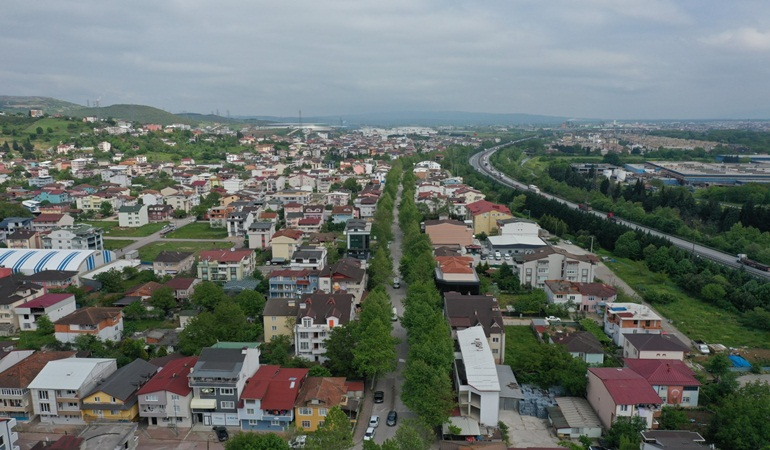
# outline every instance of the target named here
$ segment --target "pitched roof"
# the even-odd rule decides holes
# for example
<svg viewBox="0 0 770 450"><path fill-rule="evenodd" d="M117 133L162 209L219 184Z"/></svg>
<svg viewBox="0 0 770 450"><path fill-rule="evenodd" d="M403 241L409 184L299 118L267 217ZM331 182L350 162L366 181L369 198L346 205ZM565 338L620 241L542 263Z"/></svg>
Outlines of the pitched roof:
<svg viewBox="0 0 770 450"><path fill-rule="evenodd" d="M669 334L627 334L624 339L640 351L679 351L687 353L690 351L690 348L679 340L675 335Z"/></svg>
<svg viewBox="0 0 770 450"><path fill-rule="evenodd" d="M49 293L30 301L24 303L18 306L20 308L46 308L68 299L73 298L74 300L74 294L64 293Z"/></svg>
<svg viewBox="0 0 770 450"><path fill-rule="evenodd" d="M111 307L86 307L77 310L70 314L56 321L55 324L66 325L96 325L105 320L114 318L121 315L121 308Z"/></svg>
<svg viewBox="0 0 770 450"><path fill-rule="evenodd" d="M300 239L304 234L301 230L291 229L283 229L276 232L271 239L271 241L276 239L280 237L287 237L296 240Z"/></svg>
<svg viewBox="0 0 770 450"><path fill-rule="evenodd" d="M496 211L510 215L512 215L508 207L504 205L498 204L493 203L485 200L480 200L466 205L466 208L469 213L474 216L492 211Z"/></svg>
<svg viewBox="0 0 770 450"><path fill-rule="evenodd" d="M645 379L640 375L629 368L589 368L589 372L598 378L603 383L616 405L657 404L662 404L662 400ZM589 375L589 384L592 378Z"/></svg>
<svg viewBox="0 0 770 450"><path fill-rule="evenodd" d="M163 285L173 289L178 290L188 289L195 283L196 279L194 278L182 278L178 277L170 280Z"/></svg>
<svg viewBox="0 0 770 450"><path fill-rule="evenodd" d="M444 309L452 328L465 328L480 325L483 327L485 335L488 337L493 333L498 334L504 332L502 315L497 301L494 297L483 295L464 295L457 292L446 292L444 295Z"/></svg>
<svg viewBox="0 0 770 450"><path fill-rule="evenodd" d="M296 317L299 309L299 306L297 301L284 298L269 298L266 303L263 312L263 316L290 317Z"/></svg>
<svg viewBox="0 0 770 450"><path fill-rule="evenodd" d="M187 377L197 361L198 356L192 356L172 360L167 363L138 391L139 395L154 392L166 391L174 393L184 397L188 395L191 391Z"/></svg>
<svg viewBox="0 0 770 450"><path fill-rule="evenodd" d="M314 400L318 400L319 404L327 408L340 404L347 392L347 388L344 377L308 377L299 392L297 398L295 405L300 407L308 405Z"/></svg>
<svg viewBox="0 0 770 450"><path fill-rule="evenodd" d="M694 372L681 361L668 359L664 360L648 359L626 359L625 365L640 375L652 385L666 385L699 386L700 384L694 377Z"/></svg>
<svg viewBox="0 0 770 450"><path fill-rule="evenodd" d="M0 373L0 388L26 388L35 378L48 362L60 359L69 358L75 356L76 351L37 351L8 369Z"/></svg>
<svg viewBox="0 0 770 450"><path fill-rule="evenodd" d="M465 273L467 274L476 272L471 265L473 262L473 258L465 256L437 256L435 258L442 272L447 273Z"/></svg>
<svg viewBox="0 0 770 450"><path fill-rule="evenodd" d="M189 257L190 257L194 254L191 252L167 251L161 251L154 260L154 262L170 262L175 263L183 261Z"/></svg>
<svg viewBox="0 0 770 450"><path fill-rule="evenodd" d="M330 277L335 280L342 280L344 279L359 282L363 280L366 273L365 269L361 268L361 262L353 258L344 257L334 264L324 267L321 272L321 276L326 277Z"/></svg>
<svg viewBox="0 0 770 450"><path fill-rule="evenodd" d="M107 377L103 382L96 385L86 397L98 392L102 392L118 399L124 402L124 407L129 407L135 403L137 390L157 372L157 367L142 359L137 359L126 365L120 368ZM133 396L133 401L128 400Z"/></svg>
<svg viewBox="0 0 770 450"><path fill-rule="evenodd" d="M337 294L315 293L313 294L307 294L302 296L301 303L297 316L298 321L306 317L313 319L313 324L326 324L328 317L334 317L338 318L341 325L348 323L350 319L354 300L353 294Z"/></svg>
<svg viewBox="0 0 770 450"><path fill-rule="evenodd" d="M585 353L592 354L603 353L603 347L597 338L591 333L584 331L578 331L580 332L562 333L554 333L551 337L554 343L563 346L571 353Z"/></svg>
<svg viewBox="0 0 770 450"><path fill-rule="evenodd" d="M247 382L241 395L241 399L261 399L262 410L292 410L301 387L310 369L302 368L282 368L276 365L266 365L260 367L254 375Z"/></svg>
<svg viewBox="0 0 770 450"><path fill-rule="evenodd" d="M254 251L250 249L233 249L229 250L213 250L201 251L199 257L200 261L236 262L240 262L244 259L250 258L254 253Z"/></svg>

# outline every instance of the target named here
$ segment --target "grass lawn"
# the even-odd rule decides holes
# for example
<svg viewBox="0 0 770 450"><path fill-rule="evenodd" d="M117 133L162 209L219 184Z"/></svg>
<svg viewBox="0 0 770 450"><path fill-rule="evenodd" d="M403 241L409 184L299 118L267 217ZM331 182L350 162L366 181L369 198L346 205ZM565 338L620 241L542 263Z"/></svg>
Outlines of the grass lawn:
<svg viewBox="0 0 770 450"><path fill-rule="evenodd" d="M687 295L665 274L655 273L649 271L643 262L617 258L615 262L607 262L607 266L641 295L647 290L655 290L670 293L676 297L678 301L665 305L654 304L655 309L665 317L673 320L675 326L681 331L693 339L701 339L711 343L719 343L732 347L745 346L761 348L770 348L770 333L745 327L739 322L739 314L734 312L722 310L710 304L702 302Z"/></svg>
<svg viewBox="0 0 770 450"><path fill-rule="evenodd" d="M177 238L184 239L188 238L197 239L222 239L227 237L227 228L211 228L208 222L195 222L184 226L172 232L168 233L165 237L172 238Z"/></svg>
<svg viewBox="0 0 770 450"><path fill-rule="evenodd" d="M124 248L135 241L129 240L104 240L104 249L107 250L112 250L112 251Z"/></svg>
<svg viewBox="0 0 770 450"><path fill-rule="evenodd" d="M226 242L170 242L156 242L145 246L139 249L139 257L141 261L153 261L161 251L172 251L193 252L197 255L201 250L220 249L224 249L232 247L232 243Z"/></svg>
<svg viewBox="0 0 770 450"><path fill-rule="evenodd" d="M93 226L103 228L105 235L112 237L136 237L136 238L148 236L161 230L169 222L152 223L136 228L120 228L117 221L91 221L86 223Z"/></svg>
<svg viewBox="0 0 770 450"><path fill-rule="evenodd" d="M505 360L507 365L517 366L516 361L521 358L526 358L532 353L534 349L542 344L535 337L530 326L505 326Z"/></svg>

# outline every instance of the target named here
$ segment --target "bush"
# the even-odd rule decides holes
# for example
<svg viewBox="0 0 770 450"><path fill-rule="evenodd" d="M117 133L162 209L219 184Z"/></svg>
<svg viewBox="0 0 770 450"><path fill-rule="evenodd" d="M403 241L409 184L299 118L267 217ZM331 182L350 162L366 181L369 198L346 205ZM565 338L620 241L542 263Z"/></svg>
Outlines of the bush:
<svg viewBox="0 0 770 450"><path fill-rule="evenodd" d="M669 304L673 303L678 299L672 294L667 292L659 291L648 291L643 294L644 299L648 302L652 304Z"/></svg>

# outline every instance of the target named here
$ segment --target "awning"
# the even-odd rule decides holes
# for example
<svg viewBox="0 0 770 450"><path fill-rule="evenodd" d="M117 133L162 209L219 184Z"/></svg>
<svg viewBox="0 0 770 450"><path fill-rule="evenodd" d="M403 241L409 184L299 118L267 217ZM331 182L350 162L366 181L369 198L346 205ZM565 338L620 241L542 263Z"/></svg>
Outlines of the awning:
<svg viewBox="0 0 770 450"><path fill-rule="evenodd" d="M191 409L216 409L216 399L203 399L194 397L191 401L190 405Z"/></svg>

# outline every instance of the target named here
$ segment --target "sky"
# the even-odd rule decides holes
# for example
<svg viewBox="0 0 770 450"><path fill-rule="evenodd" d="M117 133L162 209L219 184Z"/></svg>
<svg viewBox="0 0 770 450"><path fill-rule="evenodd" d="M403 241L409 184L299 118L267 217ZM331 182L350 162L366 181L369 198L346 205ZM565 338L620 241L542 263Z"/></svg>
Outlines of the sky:
<svg viewBox="0 0 770 450"><path fill-rule="evenodd" d="M678 0L369 0L132 0L126 1L4 0L0 17L0 95L47 96L82 104L145 104L169 111L245 115L312 116L409 111L453 111L538 114L579 118L633 119L770 118L770 0Z"/></svg>

